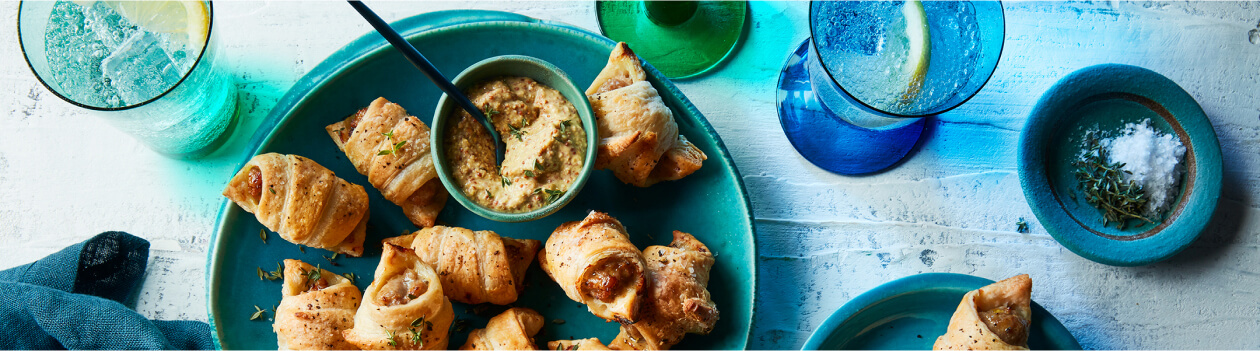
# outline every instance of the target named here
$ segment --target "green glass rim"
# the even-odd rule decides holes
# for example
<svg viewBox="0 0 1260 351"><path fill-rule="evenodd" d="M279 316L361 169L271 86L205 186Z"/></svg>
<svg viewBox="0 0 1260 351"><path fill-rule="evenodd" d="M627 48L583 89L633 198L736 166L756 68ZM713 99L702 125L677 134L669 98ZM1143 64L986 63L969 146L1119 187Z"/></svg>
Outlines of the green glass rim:
<svg viewBox="0 0 1260 351"><path fill-rule="evenodd" d="M17 20L18 41L25 61L38 81L50 92L59 98L76 106L87 109L99 111L118 111L134 109L148 104L160 99L180 86L196 69L200 64L210 46L211 37L213 36L214 14L212 1L202 1L207 7L208 15L207 34L201 50L193 64L182 76L177 82L158 95L142 102L130 105L118 107L103 107L88 105L74 100L64 95L55 89L40 75L31 62L22 38L21 24L23 7L27 1L21 1L19 5Z"/></svg>
<svg viewBox="0 0 1260 351"><path fill-rule="evenodd" d="M741 29L739 35L723 55L722 57L715 61L710 65L693 73L682 75L675 77L666 77L672 80L687 79L698 77L710 72L728 60L741 45L747 34L751 20L751 16L749 16L749 5L748 1L734 0L743 2L744 19L741 23ZM608 2L616 3L627 2L637 2L642 8L644 1L626 0L595 0L597 21L596 26L600 35L618 42L623 41L610 37L604 27L604 22L603 13L599 10L601 3ZM652 21L648 17L646 8L643 8L643 17L650 22ZM663 0L666 1L676 1L674 0Z"/></svg>

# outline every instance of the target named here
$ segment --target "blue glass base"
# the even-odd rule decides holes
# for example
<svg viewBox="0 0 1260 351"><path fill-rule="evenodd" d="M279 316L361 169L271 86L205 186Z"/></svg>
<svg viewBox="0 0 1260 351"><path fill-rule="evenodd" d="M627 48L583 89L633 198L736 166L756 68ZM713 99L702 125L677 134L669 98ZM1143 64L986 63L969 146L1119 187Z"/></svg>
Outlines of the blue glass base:
<svg viewBox="0 0 1260 351"><path fill-rule="evenodd" d="M923 131L925 118L911 119L881 127L867 128L855 125L840 116L848 116L848 120L880 119L885 117L872 115L843 100L827 105L816 98L809 71L809 50L812 45L807 38L787 60L779 78L777 95L779 119L786 136L797 151L813 164L831 172L846 175L867 174L885 170L905 157L915 145Z"/></svg>

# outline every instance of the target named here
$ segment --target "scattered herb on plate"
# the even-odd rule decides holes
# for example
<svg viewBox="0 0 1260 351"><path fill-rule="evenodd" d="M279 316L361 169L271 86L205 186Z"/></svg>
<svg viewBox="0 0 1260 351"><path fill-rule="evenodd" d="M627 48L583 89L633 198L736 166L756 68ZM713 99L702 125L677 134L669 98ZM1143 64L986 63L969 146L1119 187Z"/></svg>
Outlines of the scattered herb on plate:
<svg viewBox="0 0 1260 351"><path fill-rule="evenodd" d="M254 305L256 312L253 313L250 318L251 321L255 320L259 320L263 318L265 311L260 308L256 305Z"/></svg>

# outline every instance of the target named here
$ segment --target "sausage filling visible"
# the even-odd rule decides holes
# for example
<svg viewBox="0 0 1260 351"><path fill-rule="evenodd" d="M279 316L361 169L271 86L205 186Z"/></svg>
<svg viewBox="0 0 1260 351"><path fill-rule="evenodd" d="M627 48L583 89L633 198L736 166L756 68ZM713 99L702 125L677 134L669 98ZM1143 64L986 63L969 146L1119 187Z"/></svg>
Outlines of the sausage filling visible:
<svg viewBox="0 0 1260 351"><path fill-rule="evenodd" d="M359 110L349 118L345 129L339 131L339 137L343 143L347 141L352 134L354 129L357 127L359 121L363 117L367 110L368 109L364 108Z"/></svg>
<svg viewBox="0 0 1260 351"><path fill-rule="evenodd" d="M408 199L409 202L418 205L424 205L431 201L436 194L438 183L437 181L429 181L424 185L417 189Z"/></svg>
<svg viewBox="0 0 1260 351"><path fill-rule="evenodd" d="M391 277L381 288L380 303L386 306L391 306L405 304L427 292L428 282L424 281L413 271L408 271L405 273Z"/></svg>
<svg viewBox="0 0 1260 351"><path fill-rule="evenodd" d="M979 316L981 320L985 322L990 331L994 333L1003 341L1011 345L1026 345L1028 333L1027 328L1029 322L1016 315L1009 306L1001 306L988 311L979 311Z"/></svg>
<svg viewBox="0 0 1260 351"><path fill-rule="evenodd" d="M324 289L329 286L328 282L325 279L321 278L308 282L308 287L307 291L316 291Z"/></svg>
<svg viewBox="0 0 1260 351"><path fill-rule="evenodd" d="M255 199L259 199L261 195L262 191L262 183L263 179L260 169L257 167L252 167L248 174L247 184L249 188L249 194Z"/></svg>
<svg viewBox="0 0 1260 351"><path fill-rule="evenodd" d="M620 260L618 261L605 261L595 268L592 274L583 283L583 287L588 295L606 303L612 302L624 288L633 284L635 279L640 274L638 266Z"/></svg>

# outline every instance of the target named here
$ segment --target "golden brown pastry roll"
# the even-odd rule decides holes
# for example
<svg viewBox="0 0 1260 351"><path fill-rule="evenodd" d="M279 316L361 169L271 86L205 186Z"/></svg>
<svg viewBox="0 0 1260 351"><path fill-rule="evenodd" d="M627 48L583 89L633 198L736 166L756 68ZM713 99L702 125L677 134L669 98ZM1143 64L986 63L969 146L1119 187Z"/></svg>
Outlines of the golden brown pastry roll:
<svg viewBox="0 0 1260 351"><path fill-rule="evenodd" d="M368 197L363 187L345 181L314 161L300 156L269 153L255 156L230 180L223 194L246 211L255 214L260 223L292 243L319 248L357 257L362 254L368 216Z"/></svg>
<svg viewBox="0 0 1260 351"><path fill-rule="evenodd" d="M714 261L713 255L704 244L688 233L673 231L673 240L669 246L650 246L643 251L647 268L648 292L640 312L640 319L636 323L622 326L620 333L609 346L618 349L659 350L668 349L680 342L686 333L705 334L711 332L720 315L707 289L710 271Z"/></svg>
<svg viewBox="0 0 1260 351"><path fill-rule="evenodd" d="M509 309L502 313L490 319L485 329L472 330L467 340L460 350L535 350L536 347L532 337L539 332L543 326L544 322L543 316L531 309L518 307Z"/></svg>
<svg viewBox="0 0 1260 351"><path fill-rule="evenodd" d="M362 349L446 349L448 342L448 332L454 318L452 303L444 295L436 273L429 265L419 260L410 249L385 243L380 263L374 273L374 280L365 291L363 301L354 318L354 328L344 332L344 339Z"/></svg>
<svg viewBox="0 0 1260 351"><path fill-rule="evenodd" d="M456 227L434 226L415 233L385 240L396 245L412 248L420 259L434 267L441 279L444 293L452 300L472 304L488 302L504 306L516 301L523 288L524 275L542 243L536 240L521 240L500 236L492 231L474 231Z"/></svg>
<svg viewBox="0 0 1260 351"><path fill-rule="evenodd" d="M593 314L607 320L615 320L624 324L638 320L639 305L645 290L644 265L642 254L630 241L623 225L614 218L604 213L592 211L584 220L565 223L558 227L549 237L543 250L539 254L539 266L562 287L568 297L575 301L584 303Z"/></svg>
<svg viewBox="0 0 1260 351"><path fill-rule="evenodd" d="M367 107L339 122L326 126L328 133L358 171L367 176L370 183L379 190L385 199L402 207L404 213L411 222L420 227L434 226L437 215L445 205L448 195L437 176L430 147L430 129L425 123L416 117L408 115L402 107L383 98L378 98Z"/></svg>
<svg viewBox="0 0 1260 351"><path fill-rule="evenodd" d="M597 338L587 338L589 339L571 340L560 340L547 342L548 350L610 350Z"/></svg>
<svg viewBox="0 0 1260 351"><path fill-rule="evenodd" d="M615 176L624 183L645 187L661 181L680 179L698 170L707 156L678 132L678 126L670 109L665 105L658 92L646 79L646 75L637 57L625 43L618 43L610 55L608 63L586 91L596 117L600 139L595 169L611 169Z"/></svg>
<svg viewBox="0 0 1260 351"><path fill-rule="evenodd" d="M343 338L342 332L349 329L353 326L355 314L360 304L361 294L357 287L347 279L329 271L317 268L298 260L286 259L284 263L284 279L282 289L282 299L275 311L273 328L278 337L279 349L306 350L310 349L329 350L358 349Z"/></svg>
<svg viewBox="0 0 1260 351"><path fill-rule="evenodd" d="M933 350L1026 350L1031 318L1031 278L1025 274L1003 280L967 293L950 320L947 332L936 340L933 346Z"/></svg>

